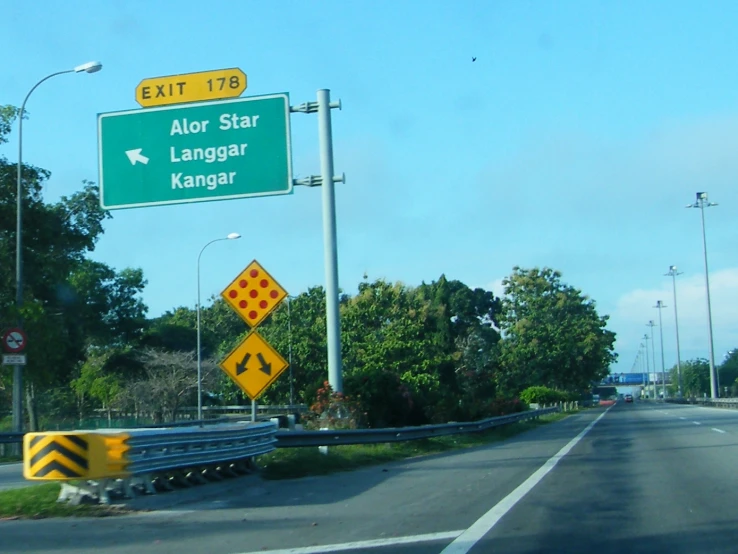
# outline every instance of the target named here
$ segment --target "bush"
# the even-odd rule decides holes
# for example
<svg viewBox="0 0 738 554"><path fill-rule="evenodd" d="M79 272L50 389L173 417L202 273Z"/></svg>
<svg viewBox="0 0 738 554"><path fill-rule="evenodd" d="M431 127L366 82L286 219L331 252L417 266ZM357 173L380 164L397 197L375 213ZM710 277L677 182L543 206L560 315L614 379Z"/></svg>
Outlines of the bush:
<svg viewBox="0 0 738 554"><path fill-rule="evenodd" d="M569 395L563 392L543 386L533 386L523 390L520 394L520 399L529 404L533 403L544 404L550 404L560 402L567 402Z"/></svg>
<svg viewBox="0 0 738 554"><path fill-rule="evenodd" d="M517 398L512 399L498 398L488 404L486 417L493 417L512 414L524 411L528 409L527 402Z"/></svg>
<svg viewBox="0 0 738 554"><path fill-rule="evenodd" d="M367 427L373 428L398 427L423 424L427 421L417 397L409 387L396 375L388 371L356 372L346 376L344 382L345 391L356 401Z"/></svg>
<svg viewBox="0 0 738 554"><path fill-rule="evenodd" d="M316 401L310 408L313 417L306 417L306 426L318 428L326 427L330 429L353 429L359 427L362 419L360 410L357 403L351 398L339 392L334 392L329 382L325 381L322 387L317 390Z"/></svg>

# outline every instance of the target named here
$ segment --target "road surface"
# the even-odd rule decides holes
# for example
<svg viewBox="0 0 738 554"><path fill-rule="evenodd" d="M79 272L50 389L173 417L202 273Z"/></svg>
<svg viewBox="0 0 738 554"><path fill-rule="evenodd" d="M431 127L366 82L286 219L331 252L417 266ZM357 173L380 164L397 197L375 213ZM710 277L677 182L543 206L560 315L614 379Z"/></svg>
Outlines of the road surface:
<svg viewBox="0 0 738 554"><path fill-rule="evenodd" d="M0 464L0 490L3 490L27 486L30 484L23 476L21 463L11 463L7 464Z"/></svg>
<svg viewBox="0 0 738 554"><path fill-rule="evenodd" d="M593 409L494 445L373 467L349 473L287 481L263 481L256 475L138 500L137 505L156 509L149 513L115 518L0 522L0 552L35 553L127 553L232 554L261 553L281 549L280 554L306 554L322 552L350 552L354 554L550 553L736 553L738 542L738 411L660 404L619 404L610 409Z"/></svg>

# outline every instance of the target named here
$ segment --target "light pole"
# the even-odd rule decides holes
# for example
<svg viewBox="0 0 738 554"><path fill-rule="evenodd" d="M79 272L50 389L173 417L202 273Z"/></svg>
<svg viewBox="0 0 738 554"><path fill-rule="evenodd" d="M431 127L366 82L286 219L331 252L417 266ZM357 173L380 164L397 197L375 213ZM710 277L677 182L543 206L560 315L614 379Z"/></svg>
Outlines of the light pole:
<svg viewBox="0 0 738 554"><path fill-rule="evenodd" d="M638 352L638 370L644 378L643 381L643 385L642 392L641 396L644 397L647 392L647 378L644 372L644 367L642 355L643 355L643 345L641 342L640 348Z"/></svg>
<svg viewBox="0 0 738 554"><path fill-rule="evenodd" d="M668 307L660 300L658 300L656 306L653 307L659 310L660 341L661 347L662 383L662 388L664 399L668 398L667 397L666 387L665 380L665 366L664 357L663 336L662 313L662 308Z"/></svg>
<svg viewBox="0 0 738 554"><path fill-rule="evenodd" d="M648 375L648 379L650 382L650 371L648 355L648 335L644 334L643 338L644 342L645 355L646 371ZM656 395L655 382L654 385L654 398Z"/></svg>
<svg viewBox="0 0 738 554"><path fill-rule="evenodd" d="M678 395L681 399L683 394L682 389L682 380L680 354L680 344L678 320L676 284L676 276L683 274L677 271L677 265L671 265L668 273L664 276L671 276L673 283L673 289L674 311L676 334L677 358L678 382Z"/></svg>
<svg viewBox="0 0 738 554"><path fill-rule="evenodd" d="M690 208L699 208L701 213L705 275L707 303L708 317L709 358L710 370L710 377L711 397L716 399L719 395L719 385L715 368L712 323L710 294L708 262L705 223L704 208L716 206L719 204L708 201L708 196L706 192L696 192L696 202L685 207Z"/></svg>
<svg viewBox="0 0 738 554"><path fill-rule="evenodd" d="M208 246L216 242L226 240L233 240L241 238L240 233L231 233L226 237L215 239L207 243L200 251L197 261L197 385L198 407L197 415L198 421L202 421L202 376L201 353L201 311L200 288L200 260L203 252Z"/></svg>
<svg viewBox="0 0 738 554"><path fill-rule="evenodd" d="M294 406L294 386L293 379L292 356L292 345L291 322L291 306L290 306L292 297L287 295L288 328L288 361L290 372L290 406Z"/></svg>
<svg viewBox="0 0 738 554"><path fill-rule="evenodd" d="M93 61L77 66L72 69L56 72L46 76L35 84L29 91L25 97L18 113L19 128L18 143L17 181L16 236L16 304L19 326L22 325L20 312L23 301L23 268L22 245L22 201L23 197L22 176L22 166L23 122L26 104L31 95L37 87L47 80L59 75L70 73L94 73L102 69L102 63ZM12 416L14 432L23 432L22 401L22 392L23 366L17 364L14 368L13 393L13 412Z"/></svg>

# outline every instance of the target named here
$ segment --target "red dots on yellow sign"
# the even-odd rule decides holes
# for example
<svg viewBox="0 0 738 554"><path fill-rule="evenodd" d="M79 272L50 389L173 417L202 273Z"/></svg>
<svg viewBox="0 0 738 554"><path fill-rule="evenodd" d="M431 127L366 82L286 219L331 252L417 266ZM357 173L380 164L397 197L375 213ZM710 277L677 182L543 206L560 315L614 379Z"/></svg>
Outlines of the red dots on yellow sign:
<svg viewBox="0 0 738 554"><path fill-rule="evenodd" d="M273 279L269 273L254 259L244 270L221 294L224 299L242 318L252 328L260 324L282 301L287 296L287 292Z"/></svg>

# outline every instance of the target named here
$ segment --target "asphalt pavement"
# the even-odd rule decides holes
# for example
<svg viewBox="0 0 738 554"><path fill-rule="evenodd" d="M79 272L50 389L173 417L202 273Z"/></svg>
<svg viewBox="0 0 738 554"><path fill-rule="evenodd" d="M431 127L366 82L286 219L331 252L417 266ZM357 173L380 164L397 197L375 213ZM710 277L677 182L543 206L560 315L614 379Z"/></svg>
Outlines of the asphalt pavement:
<svg viewBox="0 0 738 554"><path fill-rule="evenodd" d="M21 463L9 463L5 464L0 464L0 490L2 490L27 486L31 484L23 476Z"/></svg>
<svg viewBox="0 0 738 554"><path fill-rule="evenodd" d="M91 552L124 553L239 554L274 551L284 554L343 552L374 554L537 553L617 552L734 553L738 550L738 471L738 412L676 405L620 403L610 409L592 409L501 443L326 476L283 481L263 481L257 474L173 493L140 498L132 505L153 511L129 516L98 519L0 521L0 552L77 553Z"/></svg>

